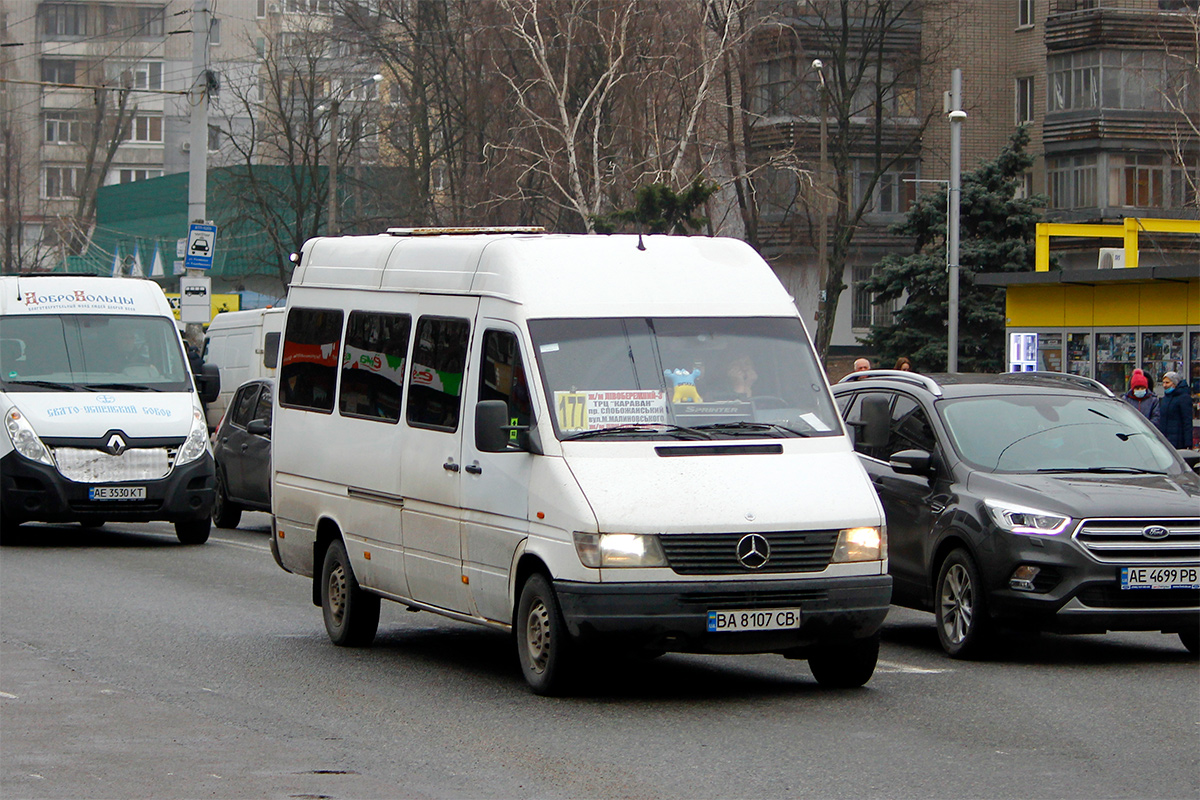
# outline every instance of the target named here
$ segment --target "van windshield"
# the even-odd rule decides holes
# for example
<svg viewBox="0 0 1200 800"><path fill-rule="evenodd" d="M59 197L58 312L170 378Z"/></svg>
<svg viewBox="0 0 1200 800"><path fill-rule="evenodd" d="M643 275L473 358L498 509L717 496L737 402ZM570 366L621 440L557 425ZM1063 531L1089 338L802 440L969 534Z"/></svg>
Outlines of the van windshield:
<svg viewBox="0 0 1200 800"><path fill-rule="evenodd" d="M728 318L531 319L528 323L546 397L559 440L628 438L683 439L773 438L841 435L842 428L820 368L798 318Z"/></svg>
<svg viewBox="0 0 1200 800"><path fill-rule="evenodd" d="M9 392L66 391L188 391L192 386L176 328L171 320L156 316L110 315L40 315L0 316L0 387Z"/></svg>

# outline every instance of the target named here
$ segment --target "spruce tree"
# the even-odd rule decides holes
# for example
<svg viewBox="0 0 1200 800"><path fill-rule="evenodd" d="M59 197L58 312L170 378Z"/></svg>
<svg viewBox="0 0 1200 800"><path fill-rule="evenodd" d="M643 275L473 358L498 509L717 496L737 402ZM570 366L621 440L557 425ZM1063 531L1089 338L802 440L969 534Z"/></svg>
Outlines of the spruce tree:
<svg viewBox="0 0 1200 800"><path fill-rule="evenodd" d="M1045 196L1017 197L1017 189L1035 158L1027 152L1029 133L1024 126L1018 128L996 158L963 177L961 189L958 367L961 372L995 372L1004 371L1005 335L1005 287L978 286L973 278L980 273L1030 271L1034 267L1036 223L1042 220L1039 209L1047 205ZM947 198L944 192L922 194L902 223L893 226L892 231L915 239L915 251L910 255L887 255L863 288L872 293L875 305L897 300L907 293L906 304L896 313L890 326L873 326L865 342L881 356L881 364L888 365L901 355L909 357L918 371L944 372L947 362L948 281L946 236Z"/></svg>

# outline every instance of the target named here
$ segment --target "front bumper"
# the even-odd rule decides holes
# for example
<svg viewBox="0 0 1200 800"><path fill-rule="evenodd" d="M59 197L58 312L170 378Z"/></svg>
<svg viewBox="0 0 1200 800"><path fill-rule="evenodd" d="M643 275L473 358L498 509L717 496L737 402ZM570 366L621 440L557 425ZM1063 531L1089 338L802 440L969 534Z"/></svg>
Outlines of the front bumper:
<svg viewBox="0 0 1200 800"><path fill-rule="evenodd" d="M1108 631L1176 631L1194 628L1200 620L1200 590L1174 589L1153 590L1145 589L1121 590L1121 566L1145 566L1133 563L1126 565L1100 563L1085 553L1071 540L1042 540L1031 537L1008 535L996 538L1000 545L991 561L995 566L985 574L992 617L1000 626L1018 629L1031 629L1062 633L1102 633ZM1037 566L1042 572L1035 582L1035 591L1015 590L1008 585L1011 574L1021 565ZM1179 564L1163 561L1160 566L1192 565L1186 558Z"/></svg>
<svg viewBox="0 0 1200 800"><path fill-rule="evenodd" d="M161 520L176 522L203 518L210 515L215 493L213 458L208 455L182 466L177 466L164 479L126 483L146 487L146 499L133 501L92 501L88 497L89 484L68 481L53 467L25 459L13 452L0 459L0 503L7 519L17 523L29 521L56 522L84 522L121 521L144 522Z"/></svg>
<svg viewBox="0 0 1200 800"><path fill-rule="evenodd" d="M705 653L745 653L780 652L803 659L809 651L831 643L867 638L877 633L887 613L891 595L891 576L770 580L594 584L556 580L554 586L565 621L572 634L584 641L619 640L626 646L666 651ZM800 608L801 627L782 631L708 632L707 619L708 611L787 609Z"/></svg>

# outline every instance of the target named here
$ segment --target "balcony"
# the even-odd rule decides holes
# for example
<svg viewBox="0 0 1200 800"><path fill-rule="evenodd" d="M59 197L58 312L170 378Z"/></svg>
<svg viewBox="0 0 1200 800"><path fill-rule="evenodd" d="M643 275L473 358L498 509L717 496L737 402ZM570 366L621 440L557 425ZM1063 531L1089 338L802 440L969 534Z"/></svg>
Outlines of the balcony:
<svg viewBox="0 0 1200 800"><path fill-rule="evenodd" d="M1075 7L1075 3L1064 3L1060 0L1057 13L1053 8L1046 21L1045 45L1048 52L1100 47L1146 49L1150 48L1195 49L1195 31L1186 14L1161 11L1097 7L1068 11L1063 10Z"/></svg>

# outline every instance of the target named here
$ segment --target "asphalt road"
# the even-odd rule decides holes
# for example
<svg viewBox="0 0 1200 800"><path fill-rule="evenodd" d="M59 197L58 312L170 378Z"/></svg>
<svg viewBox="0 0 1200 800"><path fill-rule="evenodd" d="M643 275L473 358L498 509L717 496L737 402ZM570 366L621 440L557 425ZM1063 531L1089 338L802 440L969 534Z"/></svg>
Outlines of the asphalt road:
<svg viewBox="0 0 1200 800"><path fill-rule="evenodd" d="M368 650L335 649L328 641L307 580L286 574L273 563L266 545L267 515L248 514L238 531L218 530L204 547L180 547L168 525L110 525L101 531L31 526L24 542L0 549L0 798L808 798L1200 798L1200 668L1173 636L1142 634L1018 639L991 662L954 662L940 655L930 615L893 608L886 625L880 667L862 690L828 691L817 687L805 664L773 656L706 657L669 655L653 661L621 660L591 669L582 696L566 699L536 698L524 686L508 636L385 604L377 644Z"/></svg>

